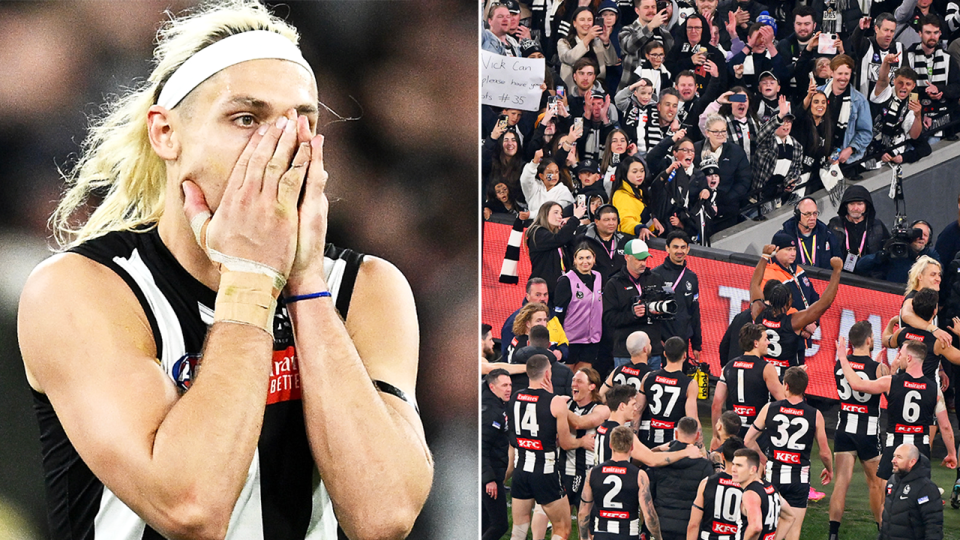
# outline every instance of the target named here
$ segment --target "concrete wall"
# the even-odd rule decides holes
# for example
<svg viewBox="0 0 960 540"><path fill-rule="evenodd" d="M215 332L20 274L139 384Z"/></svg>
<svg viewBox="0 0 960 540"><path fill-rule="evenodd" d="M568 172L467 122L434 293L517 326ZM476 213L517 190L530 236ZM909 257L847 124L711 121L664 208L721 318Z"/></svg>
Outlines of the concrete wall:
<svg viewBox="0 0 960 540"><path fill-rule="evenodd" d="M938 234L948 223L958 218L957 198L960 193L960 143L942 142L935 146L932 154L919 162L903 166L903 187L907 220L923 219L931 223L933 229L931 242L935 242ZM766 215L767 220L760 222L747 221L711 237L713 247L721 249L758 255L764 245L768 243L774 234L793 213L793 206L789 205ZM865 173L862 180L856 182L870 191L879 218L890 228L895 214L893 200L887 196L892 176L891 168L885 166L878 170ZM820 190L813 195L818 202L821 212L820 218L825 224L837 213L825 190Z"/></svg>

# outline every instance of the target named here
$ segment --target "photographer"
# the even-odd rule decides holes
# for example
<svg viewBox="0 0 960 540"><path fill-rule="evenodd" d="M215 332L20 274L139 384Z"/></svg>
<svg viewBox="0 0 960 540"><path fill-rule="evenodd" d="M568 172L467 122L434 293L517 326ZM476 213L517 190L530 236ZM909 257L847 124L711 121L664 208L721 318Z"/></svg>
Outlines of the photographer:
<svg viewBox="0 0 960 540"><path fill-rule="evenodd" d="M699 297L699 278L688 266L686 261L689 251L690 238L683 230L673 230L666 237L666 247L668 255L660 266L654 269L653 273L660 276L675 294L674 299L677 305L675 318L663 322L664 337L677 336L691 345L694 359L700 361L702 346Z"/></svg>
<svg viewBox="0 0 960 540"><path fill-rule="evenodd" d="M652 348L648 362L651 370L660 369L662 350L660 312L650 308L649 304L664 287L664 280L647 268L646 259L650 256L646 243L638 238L628 242L624 250L625 266L621 271L613 275L603 288L603 321L605 326L613 330L614 334L613 354L616 366L624 365L630 361L626 346L626 337L636 331L643 331L649 336Z"/></svg>
<svg viewBox="0 0 960 540"><path fill-rule="evenodd" d="M855 273L897 283L907 283L908 273L915 261L922 256L926 255L940 263L940 257L930 244L931 227L926 221L918 220L911 224L909 228L901 226L895 226L891 233L891 237L885 244L883 249L874 254L863 257L856 264Z"/></svg>

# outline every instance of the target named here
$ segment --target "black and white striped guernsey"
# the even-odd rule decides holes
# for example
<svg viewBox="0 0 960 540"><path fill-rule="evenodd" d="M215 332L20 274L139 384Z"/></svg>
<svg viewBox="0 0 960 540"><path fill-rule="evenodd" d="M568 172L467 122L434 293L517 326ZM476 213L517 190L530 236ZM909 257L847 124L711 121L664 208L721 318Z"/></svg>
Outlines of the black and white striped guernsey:
<svg viewBox="0 0 960 540"><path fill-rule="evenodd" d="M647 447L653 447L673 440L677 421L685 416L685 408L687 400L687 390L692 379L679 371L669 371L663 369L649 373L646 377L643 390L646 400L645 412L649 412L649 419L644 418L641 422L641 431L647 433L647 439L642 441Z"/></svg>
<svg viewBox="0 0 960 540"><path fill-rule="evenodd" d="M607 460L591 470L589 481L593 497L594 505L592 525L592 532L597 538L612 539L638 539L640 531L639 468L628 461L619 461Z"/></svg>
<svg viewBox="0 0 960 540"><path fill-rule="evenodd" d="M270 387L260 438L243 488L232 514L226 539L338 539L338 526L330 498L314 464L307 440L300 397L299 374L291 327L286 311L281 306L275 316L273 366L270 377ZM147 232L111 232L70 250L110 268L123 279L137 297L149 321L156 346L158 363L181 394L188 391L200 358L205 337L213 319L216 293L192 277L169 252L155 229ZM130 540L162 538L94 476L70 442L47 396L33 391L40 432L51 532L53 538ZM325 252L325 271L334 303L345 319L362 255L328 245Z"/></svg>
<svg viewBox="0 0 960 540"><path fill-rule="evenodd" d="M508 422L512 429L511 443L516 449L514 460L515 470L531 473L549 475L557 473L558 438L557 421L551 411L551 404L554 394L544 389L532 389L528 388L515 392L507 408Z"/></svg>
<svg viewBox="0 0 960 540"><path fill-rule="evenodd" d="M886 440L885 447L895 448L902 444L912 444L929 451L929 430L935 419L936 404L938 399L937 384L933 379L924 376L914 377L905 372L893 374L890 383L890 390L888 394Z"/></svg>
<svg viewBox="0 0 960 540"><path fill-rule="evenodd" d="M773 485L760 479L758 479L742 489L745 496L749 490L755 493L759 496L761 503L761 530L758 540L773 540L775 536L777 527L779 522L780 508L782 503L777 490ZM741 533L745 531L748 525L748 518L742 512L738 524ZM744 536L742 534L738 536L738 540Z"/></svg>
<svg viewBox="0 0 960 540"><path fill-rule="evenodd" d="M750 426L763 406L770 401L770 395L763 373L767 363L764 359L754 355L743 355L729 361L723 368L720 381L727 385L726 410L732 410L740 417L742 426L746 429Z"/></svg>
<svg viewBox="0 0 960 540"><path fill-rule="evenodd" d="M817 410L804 401L794 404L785 399L769 404L764 428L770 437L770 445L766 467L766 479L776 485L805 484L810 483L810 456L817 429Z"/></svg>
<svg viewBox="0 0 960 540"><path fill-rule="evenodd" d="M841 403L836 431L861 437L868 436L875 436L879 433L880 395L854 391L845 378L839 360L835 365L835 371L838 393ZM866 380L876 380L878 364L868 356L859 356L849 355L848 359L852 368L859 378Z"/></svg>
<svg viewBox="0 0 960 540"><path fill-rule="evenodd" d="M703 490L703 514L697 536L698 540L735 540L738 536L742 496L742 491L739 484L735 482L728 473L721 471L708 478Z"/></svg>
<svg viewBox="0 0 960 540"><path fill-rule="evenodd" d="M567 451L561 450L559 455L560 461L560 465L559 469L563 477L585 476L587 470L594 465L594 453L593 449L581 448L575 448ZM600 402L591 402L586 405L581 407L573 400L568 401L568 409L578 416L584 416L589 415ZM575 431L575 437L580 438L592 432L596 433L595 429L583 429Z"/></svg>

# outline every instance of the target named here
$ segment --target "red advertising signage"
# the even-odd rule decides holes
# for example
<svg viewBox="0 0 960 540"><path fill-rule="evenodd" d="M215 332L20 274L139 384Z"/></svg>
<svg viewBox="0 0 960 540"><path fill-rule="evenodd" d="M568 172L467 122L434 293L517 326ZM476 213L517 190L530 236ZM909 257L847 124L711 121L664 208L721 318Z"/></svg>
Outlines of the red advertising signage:
<svg viewBox="0 0 960 540"><path fill-rule="evenodd" d="M839 335L846 336L854 322L867 319L872 323L875 343L879 346L881 333L887 321L898 313L903 296L841 284L836 300L820 321L821 325L814 337L806 359L810 381L807 394L837 399L836 385L833 371L836 355L836 342ZM688 260L689 267L699 276L703 353L702 359L709 363L713 375L718 376L720 372L718 346L729 323L736 314L749 306L749 283L754 267L690 256ZM498 282L508 237L511 230L510 226L486 222L484 226L482 273L482 321L493 326L494 336L499 337L503 321L522 304L525 284L531 272L529 257L525 245L521 249L519 268L519 284L513 285ZM655 267L662 263L666 252L652 249L648 267ZM814 287L821 292L826 288L826 281L813 279Z"/></svg>

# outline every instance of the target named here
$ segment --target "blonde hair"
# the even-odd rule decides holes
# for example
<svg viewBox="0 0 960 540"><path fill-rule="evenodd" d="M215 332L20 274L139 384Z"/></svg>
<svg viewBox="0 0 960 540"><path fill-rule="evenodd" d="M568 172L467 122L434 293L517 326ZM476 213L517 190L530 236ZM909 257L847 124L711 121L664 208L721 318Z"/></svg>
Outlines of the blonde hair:
<svg viewBox="0 0 960 540"><path fill-rule="evenodd" d="M166 175L165 163L152 149L148 135L146 120L149 108L155 104L164 84L180 65L203 48L232 35L253 30L273 31L298 44L299 35L293 27L273 15L257 0L220 0L207 3L179 18L171 17L158 32L154 57L155 67L148 80L121 96L116 96L103 107L103 116L92 121L89 133L82 146L77 164L71 171L63 175L68 188L49 221L59 246L70 247L110 232L155 227L163 212ZM97 205L88 217L84 214L89 203ZM181 103L189 100L189 95Z"/></svg>
<svg viewBox="0 0 960 540"><path fill-rule="evenodd" d="M923 273L930 264L935 265L942 270L941 264L936 260L926 255L923 255L917 259L908 272L908 277L905 295L911 292L920 290L920 278Z"/></svg>

